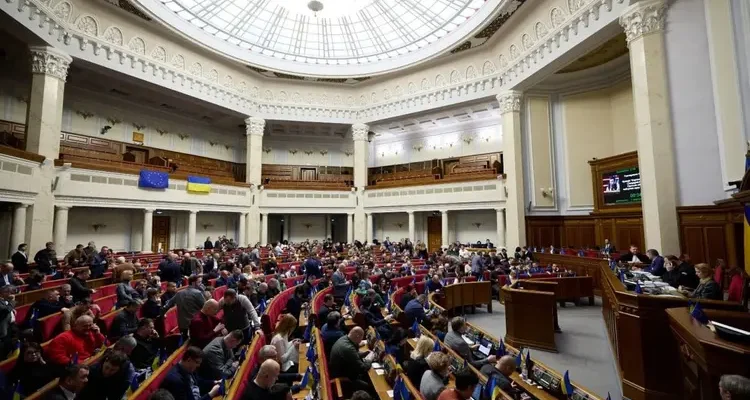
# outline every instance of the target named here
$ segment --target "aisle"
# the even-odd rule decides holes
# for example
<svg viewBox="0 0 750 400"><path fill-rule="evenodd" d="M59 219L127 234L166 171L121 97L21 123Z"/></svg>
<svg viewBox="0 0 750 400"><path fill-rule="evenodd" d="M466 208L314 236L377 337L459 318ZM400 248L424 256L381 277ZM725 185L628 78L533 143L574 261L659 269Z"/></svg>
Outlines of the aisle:
<svg viewBox="0 0 750 400"><path fill-rule="evenodd" d="M584 306L576 307L570 304L565 308L558 308L559 324L564 333L556 334L556 342L559 353L553 353L532 349L532 357L536 358L562 374L569 369L571 378L605 399L609 391L613 399L622 398L614 357L609 344L601 311L601 303L598 297L595 306ZM478 309L476 314L467 314L467 320L499 338L504 337L506 329L503 305L495 300L492 314L488 314L482 309Z"/></svg>

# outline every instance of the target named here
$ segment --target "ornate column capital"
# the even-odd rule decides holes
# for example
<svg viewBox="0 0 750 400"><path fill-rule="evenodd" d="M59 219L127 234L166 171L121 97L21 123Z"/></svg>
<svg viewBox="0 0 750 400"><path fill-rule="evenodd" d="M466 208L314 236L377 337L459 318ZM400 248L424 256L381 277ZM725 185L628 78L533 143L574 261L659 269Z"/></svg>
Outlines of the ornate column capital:
<svg viewBox="0 0 750 400"><path fill-rule="evenodd" d="M523 92L512 90L507 91L497 95L496 98L500 106L501 115L511 112L515 112L520 113L523 96Z"/></svg>
<svg viewBox="0 0 750 400"><path fill-rule="evenodd" d="M197 215L199 212L199 210L196 210L192 209L194 210L189 210L190 215Z"/></svg>
<svg viewBox="0 0 750 400"><path fill-rule="evenodd" d="M155 212L155 209L151 208L147 208L143 210L145 214L149 214L149 213L151 214Z"/></svg>
<svg viewBox="0 0 750 400"><path fill-rule="evenodd" d="M30 205L31 204L22 203L18 203L20 204L16 204L15 207L17 209L27 209Z"/></svg>
<svg viewBox="0 0 750 400"><path fill-rule="evenodd" d="M67 211L72 207L68 206L56 206L56 210L61 211Z"/></svg>
<svg viewBox="0 0 750 400"><path fill-rule="evenodd" d="M265 121L264 119L257 117L249 117L245 119L246 127L246 135L264 136Z"/></svg>
<svg viewBox="0 0 750 400"><path fill-rule="evenodd" d="M33 74L45 74L59 79L65 82L67 75L69 66L72 61L70 56L54 48L45 46L30 46L31 64L31 69Z"/></svg>
<svg viewBox="0 0 750 400"><path fill-rule="evenodd" d="M352 136L354 141L363 141L367 140L369 131L369 126L363 123L356 123L352 125Z"/></svg>
<svg viewBox="0 0 750 400"><path fill-rule="evenodd" d="M414 211L407 211L408 216L409 215L413 215L414 213Z"/></svg>
<svg viewBox="0 0 750 400"><path fill-rule="evenodd" d="M628 44L646 35L664 30L666 15L667 4L665 0L649 0L638 2L629 7L627 11L620 17L619 21L625 32Z"/></svg>

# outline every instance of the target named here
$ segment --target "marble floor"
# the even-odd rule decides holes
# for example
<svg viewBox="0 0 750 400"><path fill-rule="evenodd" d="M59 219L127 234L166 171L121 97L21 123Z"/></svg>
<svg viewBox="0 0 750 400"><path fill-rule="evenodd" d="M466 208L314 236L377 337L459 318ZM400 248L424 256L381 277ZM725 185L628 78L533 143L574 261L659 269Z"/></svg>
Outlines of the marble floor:
<svg viewBox="0 0 750 400"><path fill-rule="evenodd" d="M622 394L613 354L607 338L606 329L602 315L600 301L597 297L595 306L583 306L577 307L570 304L564 308L558 308L559 323L563 333L556 334L557 354L541 350L532 349L532 357L541 361L562 374L568 369L572 380L605 399L609 392L612 399L622 399ZM499 338L505 337L506 329L504 306L495 300L492 314L486 313L484 309L477 309L476 314L467 314L467 320Z"/></svg>

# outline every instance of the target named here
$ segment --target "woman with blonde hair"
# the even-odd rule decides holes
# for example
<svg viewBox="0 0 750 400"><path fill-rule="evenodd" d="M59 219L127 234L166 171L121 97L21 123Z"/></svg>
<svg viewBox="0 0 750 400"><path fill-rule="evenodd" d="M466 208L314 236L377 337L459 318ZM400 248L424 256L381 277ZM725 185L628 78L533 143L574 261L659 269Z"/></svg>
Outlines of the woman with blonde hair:
<svg viewBox="0 0 750 400"><path fill-rule="evenodd" d="M288 373L298 373L298 366L296 363L299 358L298 350L300 343L299 339L290 340L290 337L296 329L298 323L296 318L290 314L283 314L277 324L271 342L276 349L281 361L281 371Z"/></svg>
<svg viewBox="0 0 750 400"><path fill-rule="evenodd" d="M698 286L692 291L686 290L681 286L679 287L681 293L691 298L717 300L723 300L723 293L718 283L713 280L713 268L707 264L701 263L695 266L696 273L700 281Z"/></svg>
<svg viewBox="0 0 750 400"><path fill-rule="evenodd" d="M450 356L440 352L432 352L427 358L427 362L429 369L423 375L419 386L422 393L426 400L436 400L440 394L446 387L449 379L451 362Z"/></svg>
<svg viewBox="0 0 750 400"><path fill-rule="evenodd" d="M418 385L421 383L421 379L424 374L429 368L427 362L427 358L433 350L435 342L428 335L422 335L417 341L413 351L410 354L410 359L406 363L406 372L407 376L414 385Z"/></svg>

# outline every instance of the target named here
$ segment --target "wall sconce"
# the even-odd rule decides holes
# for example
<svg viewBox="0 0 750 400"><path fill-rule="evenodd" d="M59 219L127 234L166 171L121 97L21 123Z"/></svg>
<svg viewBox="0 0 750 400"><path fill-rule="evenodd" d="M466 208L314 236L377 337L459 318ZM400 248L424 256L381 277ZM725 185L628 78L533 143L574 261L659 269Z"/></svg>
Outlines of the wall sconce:
<svg viewBox="0 0 750 400"><path fill-rule="evenodd" d="M263 152L267 154L271 152L272 150L272 148L268 147L263 147Z"/></svg>
<svg viewBox="0 0 750 400"><path fill-rule="evenodd" d="M184 140L189 137L191 136L187 134L178 134L178 138L179 136L180 140Z"/></svg>
<svg viewBox="0 0 750 400"><path fill-rule="evenodd" d="M471 224L476 227L478 230L483 224L480 222L475 222Z"/></svg>
<svg viewBox="0 0 750 400"><path fill-rule="evenodd" d="M474 139L474 138L470 136L465 136L467 137L462 138L463 142L464 142L469 145L471 144Z"/></svg>
<svg viewBox="0 0 750 400"><path fill-rule="evenodd" d="M76 114L80 116L85 120L86 120L89 118L94 116L94 114L90 112L86 111L84 111L76 110Z"/></svg>
<svg viewBox="0 0 750 400"><path fill-rule="evenodd" d="M320 154L323 156L327 155L328 153L328 151L324 149L322 150L320 150Z"/></svg>
<svg viewBox="0 0 750 400"><path fill-rule="evenodd" d="M110 117L106 119L110 124L110 125L114 126L121 122L123 122L122 121L116 118Z"/></svg>
<svg viewBox="0 0 750 400"><path fill-rule="evenodd" d="M302 225L307 229L309 229L314 225L310 223L306 223Z"/></svg>
<svg viewBox="0 0 750 400"><path fill-rule="evenodd" d="M226 150L228 150L234 147L230 145L226 145L224 146Z"/></svg>
<svg viewBox="0 0 750 400"><path fill-rule="evenodd" d="M290 154L295 155L300 151L297 149L290 149L288 150Z"/></svg>
<svg viewBox="0 0 750 400"><path fill-rule="evenodd" d="M210 146L213 147L217 144L218 144L218 142L210 141L209 142Z"/></svg>
<svg viewBox="0 0 750 400"><path fill-rule="evenodd" d="M91 226L94 230L96 232L100 229L106 228L106 226L105 224L97 223L96 224L92 224Z"/></svg>
<svg viewBox="0 0 750 400"><path fill-rule="evenodd" d="M204 230L207 230L209 228L214 226L213 224L207 223L206 224L202 224L202 228L203 226Z"/></svg>
<svg viewBox="0 0 750 400"><path fill-rule="evenodd" d="M144 129L145 127L146 129L146 125L142 124L134 123L131 124L139 131Z"/></svg>
<svg viewBox="0 0 750 400"><path fill-rule="evenodd" d="M314 151L312 150L305 150L304 153L309 156L313 154Z"/></svg>
<svg viewBox="0 0 750 400"><path fill-rule="evenodd" d="M551 188L540 188L540 190L542 197L546 198L547 197L552 197L553 193L553 189Z"/></svg>
<svg viewBox="0 0 750 400"><path fill-rule="evenodd" d="M158 132L160 136L164 136L165 134L170 133L167 130L159 128L157 128L156 131Z"/></svg>
<svg viewBox="0 0 750 400"><path fill-rule="evenodd" d="M400 223L395 223L393 224L399 228L402 228L404 225L405 224L398 222Z"/></svg>
<svg viewBox="0 0 750 400"><path fill-rule="evenodd" d="M349 157L353 155L353 151L347 150L345 150L344 153L347 157Z"/></svg>
<svg viewBox="0 0 750 400"><path fill-rule="evenodd" d="M421 152L421 151L424 147L424 145L423 144L419 144L414 146L413 145L413 149L419 152Z"/></svg>

